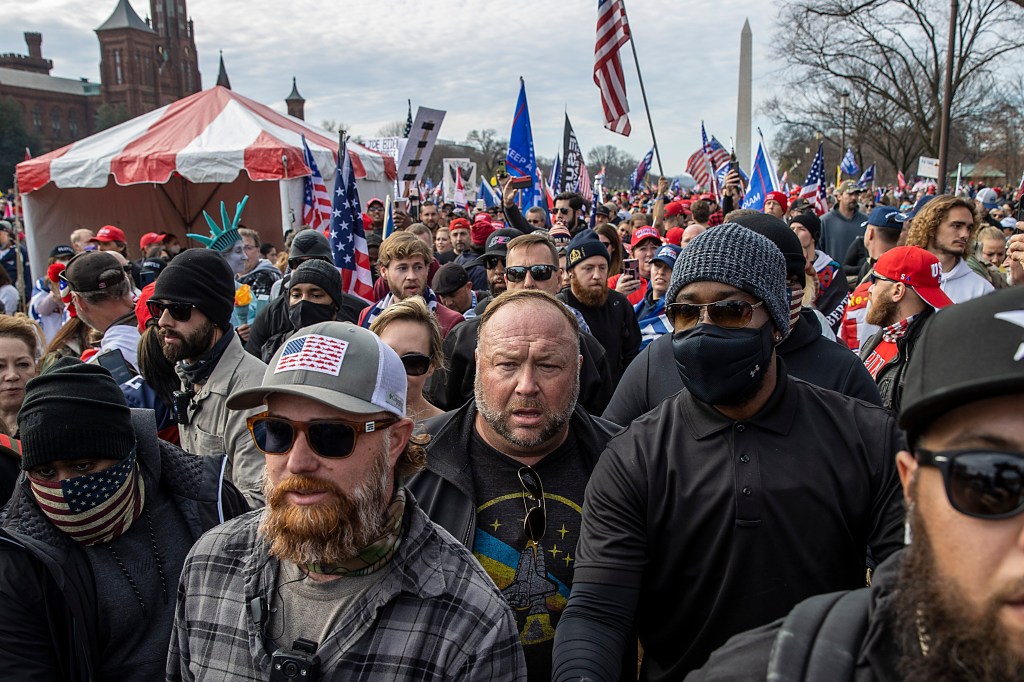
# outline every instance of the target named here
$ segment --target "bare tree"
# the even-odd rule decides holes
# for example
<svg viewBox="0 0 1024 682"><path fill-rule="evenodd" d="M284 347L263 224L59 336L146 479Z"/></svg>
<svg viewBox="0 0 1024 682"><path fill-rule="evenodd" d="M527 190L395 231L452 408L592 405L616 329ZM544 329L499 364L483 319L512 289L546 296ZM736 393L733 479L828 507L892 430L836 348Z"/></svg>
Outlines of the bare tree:
<svg viewBox="0 0 1024 682"><path fill-rule="evenodd" d="M404 137L405 123L404 119L390 122L382 126L377 132L377 137Z"/></svg>
<svg viewBox="0 0 1024 682"><path fill-rule="evenodd" d="M847 145L853 148L862 167L876 155L894 169L907 171L919 155L937 156L949 5L941 0L783 0L779 21L778 56L787 64L786 79L791 84L785 97L770 102L766 109L777 124L801 131L809 138L818 130L837 145L842 133L841 93L849 92L846 126ZM998 71L1012 51L1024 46L1024 38L1019 30L1020 12L1007 0L965 0L960 3L954 56L951 160L971 151L972 131L979 131L999 106L1002 81Z"/></svg>
<svg viewBox="0 0 1024 682"><path fill-rule="evenodd" d="M482 165L477 171L485 178L490 178L497 169L499 162L506 158L508 145L507 141L496 139L497 132L493 129L473 130L468 133L466 141L479 151L482 158L477 162Z"/></svg>
<svg viewBox="0 0 1024 682"><path fill-rule="evenodd" d="M595 169L591 176L595 175L603 165L605 169L605 187L610 188L628 187L631 173L637 166L638 160L633 156L613 145L603 145L591 149L587 156L589 166Z"/></svg>

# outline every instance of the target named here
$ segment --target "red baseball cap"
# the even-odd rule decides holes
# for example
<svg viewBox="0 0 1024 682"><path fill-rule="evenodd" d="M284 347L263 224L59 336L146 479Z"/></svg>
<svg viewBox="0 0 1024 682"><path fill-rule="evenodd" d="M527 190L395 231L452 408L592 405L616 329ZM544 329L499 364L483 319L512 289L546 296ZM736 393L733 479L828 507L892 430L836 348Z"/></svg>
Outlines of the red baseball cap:
<svg viewBox="0 0 1024 682"><path fill-rule="evenodd" d="M143 235L140 240L140 248L144 250L150 246L157 243L162 243L166 236L166 233L160 233L150 232Z"/></svg>
<svg viewBox="0 0 1024 682"><path fill-rule="evenodd" d="M940 288L941 268L938 258L927 250L916 246L904 246L894 248L882 255L874 265L874 273L884 278L903 283L911 288L926 302L934 308L939 309L952 305L953 301Z"/></svg>
<svg viewBox="0 0 1024 682"><path fill-rule="evenodd" d="M678 200L671 202L665 206L664 215L666 217L672 217L683 214L685 210L682 202Z"/></svg>
<svg viewBox="0 0 1024 682"><path fill-rule="evenodd" d="M783 211L783 212L788 211L788 200L785 194L779 191L772 191L767 194L764 201L772 200L779 204Z"/></svg>
<svg viewBox="0 0 1024 682"><path fill-rule="evenodd" d="M640 242L646 239L655 239L660 244L663 242L660 234L657 229L651 226L644 226L637 229L632 233L631 244L632 247L636 247Z"/></svg>
<svg viewBox="0 0 1024 682"><path fill-rule="evenodd" d="M665 239L666 243L678 246L681 245L681 240L684 232L684 228L678 227L673 227L666 232Z"/></svg>
<svg viewBox="0 0 1024 682"><path fill-rule="evenodd" d="M110 225L106 225L99 229L95 235L90 241L107 242L115 241L122 242L126 242L126 237L124 232L118 227Z"/></svg>

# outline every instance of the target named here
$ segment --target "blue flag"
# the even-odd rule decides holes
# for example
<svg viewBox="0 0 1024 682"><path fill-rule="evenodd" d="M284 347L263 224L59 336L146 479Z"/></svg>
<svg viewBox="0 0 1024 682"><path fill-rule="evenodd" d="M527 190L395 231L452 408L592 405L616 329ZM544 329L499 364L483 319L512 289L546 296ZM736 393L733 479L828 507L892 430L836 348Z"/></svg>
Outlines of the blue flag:
<svg viewBox="0 0 1024 682"><path fill-rule="evenodd" d="M478 192L478 199L483 199L486 208L492 208L497 206L502 202L495 191L486 180L482 179L480 185Z"/></svg>
<svg viewBox="0 0 1024 682"><path fill-rule="evenodd" d="M779 191L781 187L777 176L775 167L762 138L759 143L753 166L751 170L747 192L741 205L743 209L763 210L765 199L769 192Z"/></svg>
<svg viewBox="0 0 1024 682"><path fill-rule="evenodd" d="M848 148L840 166L841 171L851 176L859 173L860 169L855 160L852 148Z"/></svg>
<svg viewBox="0 0 1024 682"><path fill-rule="evenodd" d="M636 169L631 173L631 188L633 192L637 191L641 188L644 178L651 167L653 160L653 155L654 151L652 147L638 165Z"/></svg>
<svg viewBox="0 0 1024 682"><path fill-rule="evenodd" d="M508 172L511 176L535 178L537 165L524 81L521 77L521 85L514 116L506 160L506 165ZM521 206L524 210L530 207L542 205L542 194L535 182L530 186L523 189L520 196Z"/></svg>
<svg viewBox="0 0 1024 682"><path fill-rule="evenodd" d="M866 189L874 183L876 166L873 162L863 173L857 183L858 187Z"/></svg>

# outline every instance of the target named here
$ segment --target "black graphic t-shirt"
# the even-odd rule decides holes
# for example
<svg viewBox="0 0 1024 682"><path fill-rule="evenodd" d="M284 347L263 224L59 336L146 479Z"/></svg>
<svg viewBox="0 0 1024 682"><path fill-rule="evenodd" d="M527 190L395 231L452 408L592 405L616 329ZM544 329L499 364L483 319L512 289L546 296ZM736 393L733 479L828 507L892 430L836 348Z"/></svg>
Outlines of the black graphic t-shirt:
<svg viewBox="0 0 1024 682"><path fill-rule="evenodd" d="M535 545L528 541L524 531L524 519L528 508L536 506L536 502L527 496L518 476L522 464L490 447L474 432L470 446L477 507L477 527L473 547L473 553L497 585L516 615L530 680L551 680L551 657L555 628L570 594L581 520L581 511L588 474L578 448L578 443L571 430L564 444L532 467L544 488L546 519L545 533Z"/></svg>

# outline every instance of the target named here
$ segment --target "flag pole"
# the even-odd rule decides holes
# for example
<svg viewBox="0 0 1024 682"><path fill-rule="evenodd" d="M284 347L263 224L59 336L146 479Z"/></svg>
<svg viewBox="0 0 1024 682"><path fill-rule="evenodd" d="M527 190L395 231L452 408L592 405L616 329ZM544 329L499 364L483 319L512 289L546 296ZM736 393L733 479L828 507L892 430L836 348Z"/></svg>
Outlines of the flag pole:
<svg viewBox="0 0 1024 682"><path fill-rule="evenodd" d="M27 284L24 278L24 263L21 248L21 243L20 234L23 228L23 222L21 217L23 213L23 208L18 183L17 173L15 172L14 179L15 209L13 218L14 224L14 246L16 254L16 266L17 270L16 283L20 305L25 313L27 310L26 293ZM13 315L16 311L7 311L7 315Z"/></svg>
<svg viewBox="0 0 1024 682"><path fill-rule="evenodd" d="M629 39L635 63L645 109L651 132L653 145L659 169L659 175L664 176L663 168L657 143L652 119L649 107L644 84L638 58L631 26L627 14L624 0L619 0L622 7L623 16L629 31Z"/></svg>

